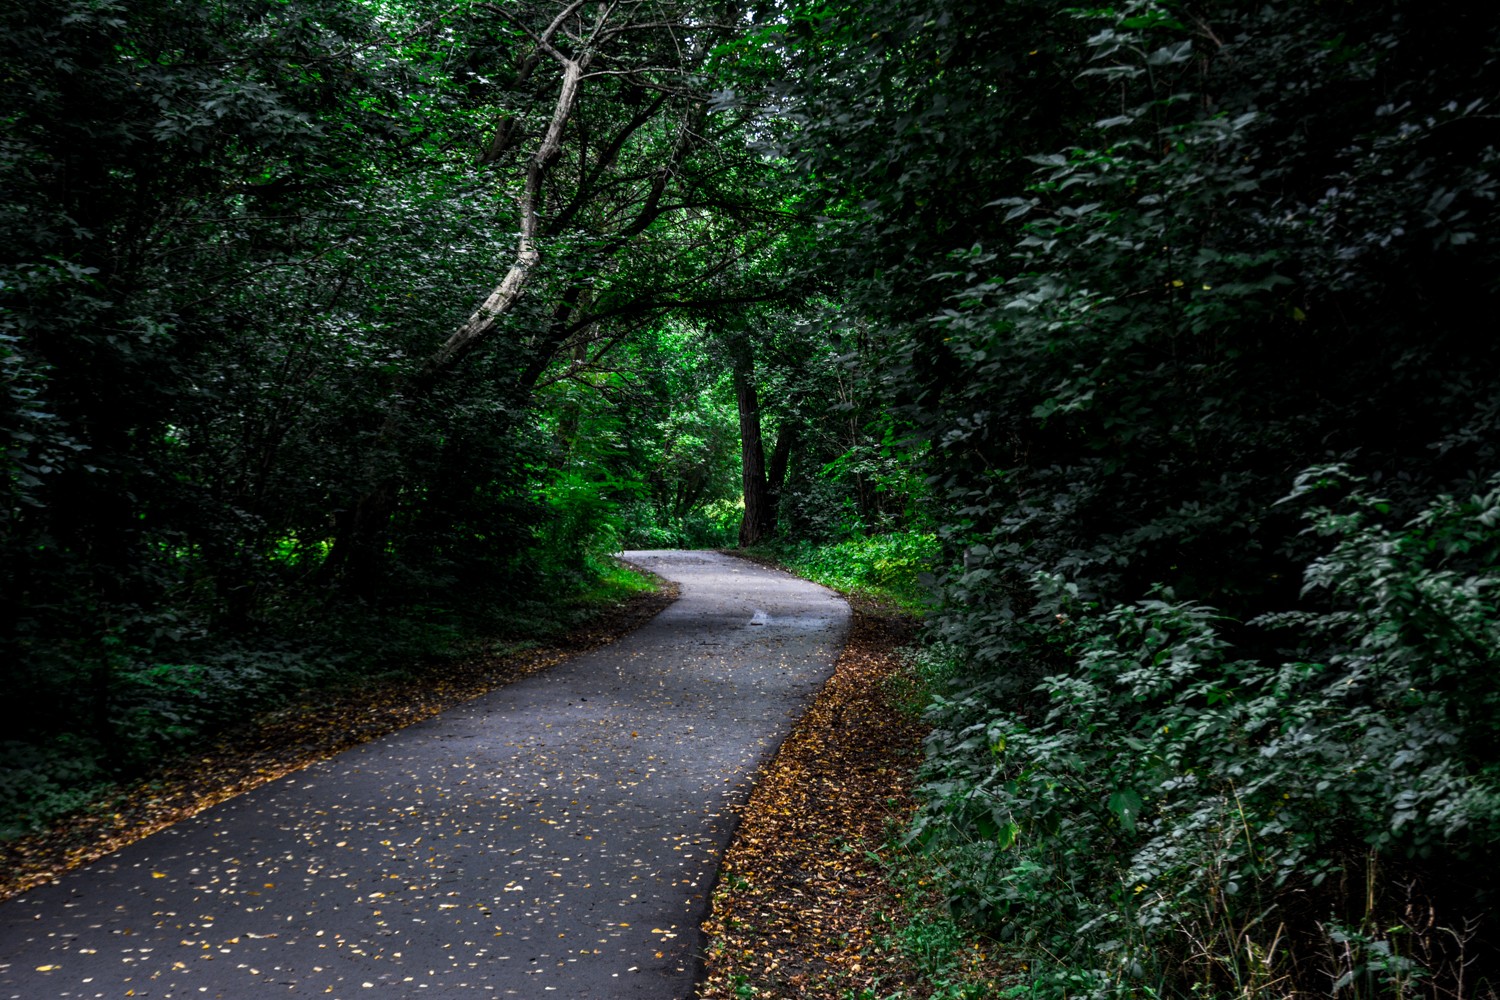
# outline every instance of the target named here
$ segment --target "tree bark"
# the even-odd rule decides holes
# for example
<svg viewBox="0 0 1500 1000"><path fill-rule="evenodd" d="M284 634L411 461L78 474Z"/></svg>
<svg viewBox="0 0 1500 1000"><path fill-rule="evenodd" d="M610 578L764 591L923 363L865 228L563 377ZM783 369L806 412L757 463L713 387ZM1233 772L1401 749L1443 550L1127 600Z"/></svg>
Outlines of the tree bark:
<svg viewBox="0 0 1500 1000"><path fill-rule="evenodd" d="M788 416L783 421L778 431L776 443L773 449L767 473L767 486L770 503L770 526L773 531L778 527L781 510L781 502L790 456L797 443L798 425Z"/></svg>
<svg viewBox="0 0 1500 1000"><path fill-rule="evenodd" d="M601 256L616 253L648 229L670 208L663 200L669 184L679 173L686 159L703 140L707 114L705 104L692 105L683 120L678 138L668 159L656 170L633 218L599 249ZM531 345L532 358L521 378L521 387L529 390L538 382L576 324L571 322L573 313L579 312L578 299L587 286L576 285L566 291L547 332L537 337ZM639 114L611 142L601 156L593 174L582 183L575 199L551 224L552 231L559 231L576 216L597 176L612 163L623 143L645 123ZM664 104L664 100L653 102L650 108L653 112Z"/></svg>
<svg viewBox="0 0 1500 1000"><path fill-rule="evenodd" d="M422 373L429 377L440 372L493 330L499 318L512 310L524 291L530 272L540 261L540 251L536 243L540 228L540 210L546 173L561 152L562 133L577 103L581 76L590 56L586 52L576 60L562 58L563 76L553 116L543 141L528 162L526 179L520 200L520 230L515 258L504 277L475 311L426 362Z"/></svg>
<svg viewBox="0 0 1500 1000"><path fill-rule="evenodd" d="M734 351L733 377L739 418L741 440L744 513L739 534L739 546L746 547L760 543L774 534L775 513L766 472L757 388L755 383L753 351L748 342L741 342Z"/></svg>

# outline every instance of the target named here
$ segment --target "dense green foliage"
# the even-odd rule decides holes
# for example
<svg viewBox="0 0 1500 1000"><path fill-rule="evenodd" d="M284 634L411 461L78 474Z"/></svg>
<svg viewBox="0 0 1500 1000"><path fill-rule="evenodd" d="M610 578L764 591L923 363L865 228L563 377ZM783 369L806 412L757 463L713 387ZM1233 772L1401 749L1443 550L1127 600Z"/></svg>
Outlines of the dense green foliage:
<svg viewBox="0 0 1500 1000"><path fill-rule="evenodd" d="M1357 988L1408 990L1422 966L1451 990L1463 941L1495 903L1496 699L1494 491L1500 358L1485 328L1495 305L1500 30L1460 5L1130 2L1085 9L1041 0L984 5L886 3L797 7L785 35L795 72L783 93L801 128L789 146L839 225L823 256L884 349L882 373L897 416L923 442L948 561L935 628L957 688L936 706L920 839L951 866L955 903L1031 961L1034 987L1048 995ZM1442 929L1402 930L1402 909L1430 902ZM1364 893L1362 866L1386 872Z"/></svg>
<svg viewBox="0 0 1500 1000"><path fill-rule="evenodd" d="M863 595L913 611L923 611L930 603L930 591L926 584L939 553L936 537L929 533L906 531L850 537L840 541L782 540L760 551L800 576L843 592Z"/></svg>
<svg viewBox="0 0 1500 1000"><path fill-rule="evenodd" d="M1331 610L1266 616L1251 622L1286 638L1285 659L1246 659L1223 615L1199 604L1156 598L1103 610L1080 601L1061 579L1038 580L1038 598L1058 612L1050 642L1078 658L1069 670L1041 680L1042 702L1023 712L987 684L938 702L928 792L931 804L914 834L947 841L946 860L967 905L1003 922L1004 934L1056 954L1077 953L1077 966L1041 970L1038 982L1056 990L1098 990L1124 982L1170 983L1178 977L1254 992L1283 976L1275 941L1297 917L1372 940L1338 971L1414 975L1421 959L1450 979L1462 957L1454 942L1396 938L1366 900L1319 894L1364 864L1434 864L1440 877L1453 867L1487 872L1500 826L1500 792L1494 780L1497 693L1488 669L1500 655L1496 526L1500 491L1465 501L1444 498L1406 525L1389 526L1386 503L1363 496L1351 512L1312 511L1316 534L1337 540L1304 574L1308 590L1330 596ZM1076 949L1082 928L1094 954ZM1394 934L1424 933L1397 921Z"/></svg>

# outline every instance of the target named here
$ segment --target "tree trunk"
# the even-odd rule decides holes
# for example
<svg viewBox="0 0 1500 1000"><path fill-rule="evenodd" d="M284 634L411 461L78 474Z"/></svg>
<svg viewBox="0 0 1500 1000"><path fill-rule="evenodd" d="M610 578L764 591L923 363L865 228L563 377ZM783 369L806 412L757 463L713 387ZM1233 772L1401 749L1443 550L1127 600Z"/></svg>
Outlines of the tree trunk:
<svg viewBox="0 0 1500 1000"><path fill-rule="evenodd" d="M798 427L789 416L783 420L777 435L776 443L773 449L767 474L767 486L770 503L770 527L773 532L779 523L780 507L790 456L796 445L798 434Z"/></svg>
<svg viewBox="0 0 1500 1000"><path fill-rule="evenodd" d="M775 513L766 472L758 398L754 377L753 352L748 342L742 342L734 352L734 379L741 438L744 513L739 535L739 546L746 547L760 543L774 533Z"/></svg>
<svg viewBox="0 0 1500 1000"><path fill-rule="evenodd" d="M562 133L578 101L580 80L589 58L586 53L576 60L559 57L563 70L559 94L548 130L541 144L529 160L520 202L520 230L515 257L505 276L480 306L427 361L423 373L431 376L452 365L461 355L494 330L498 319L512 310L524 291L531 271L540 261L541 255L537 243L541 225L540 212L546 175L561 151Z"/></svg>

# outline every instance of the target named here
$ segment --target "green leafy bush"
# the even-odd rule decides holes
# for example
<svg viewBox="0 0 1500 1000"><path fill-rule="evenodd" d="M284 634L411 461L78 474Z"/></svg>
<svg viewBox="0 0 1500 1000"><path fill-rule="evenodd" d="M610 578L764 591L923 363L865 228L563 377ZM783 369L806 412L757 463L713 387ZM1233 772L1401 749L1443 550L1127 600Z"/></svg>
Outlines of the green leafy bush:
<svg viewBox="0 0 1500 1000"><path fill-rule="evenodd" d="M1492 763L1500 716L1500 489L1498 478L1482 496L1437 499L1404 524L1389 525L1390 503L1355 488L1345 505L1314 507L1309 532L1334 544L1305 570L1305 587L1331 598L1329 611L1262 616L1250 630L1269 631L1287 647L1279 659L1248 657L1232 623L1205 605L1160 598L1107 608L1044 598L1071 589L1055 580L1038 580L1039 604L1062 609L1021 627L1052 633L1074 656L1067 669L1042 679L1035 704L1020 708L994 698L993 682L936 703L923 791L928 804L913 833L947 862L961 906L1034 958L1042 995L1136 995L1140 990L1249 989L1277 980L1335 932L1361 944L1365 971L1410 971L1410 943L1391 933L1392 902L1375 899L1364 912L1340 912L1347 899L1319 889L1361 859L1438 858L1467 865L1481 906L1493 903L1495 849L1500 843L1500 774ZM1301 476L1294 498L1314 497L1346 478L1339 469L1319 469ZM1452 930L1473 913L1446 912L1440 916Z"/></svg>
<svg viewBox="0 0 1500 1000"><path fill-rule="evenodd" d="M621 511L623 533L621 544L629 548L657 549L662 548L719 548L735 545L743 512L743 502L718 500L679 516L649 501L626 504Z"/></svg>
<svg viewBox="0 0 1500 1000"><path fill-rule="evenodd" d="M87 805L107 782L108 776L100 765L98 748L69 734L47 746L12 739L0 743L0 759L6 763L0 770L0 839L13 838L39 829L49 820Z"/></svg>
<svg viewBox="0 0 1500 1000"><path fill-rule="evenodd" d="M1018 943L1046 994L1402 990L1416 967L1453 970L1437 931L1392 933L1400 884L1431 895L1437 919L1462 937L1465 917L1495 902L1495 524L1498 340L1474 336L1473 317L1495 313L1500 154L1492 129L1500 44L1456 3L1365 5L1233 0L1207 5L1141 0L1083 7L1055 0L873 2L800 4L785 36L795 64L786 88L801 130L789 144L830 222L824 257L885 354L887 408L920 438L943 554L935 635L962 654L967 685L938 707L921 835L952 865L956 902ZM1359 495L1317 513L1309 531L1282 497L1297 470L1338 460L1367 475L1387 502ZM1340 479L1319 470L1298 488Z"/></svg>
<svg viewBox="0 0 1500 1000"><path fill-rule="evenodd" d="M537 531L537 556L550 567L571 569L581 567L591 555L618 550L622 527L618 517L618 505L613 497L620 485L606 478L601 479L582 471L570 469L557 474L555 480L541 491L547 508L547 516Z"/></svg>

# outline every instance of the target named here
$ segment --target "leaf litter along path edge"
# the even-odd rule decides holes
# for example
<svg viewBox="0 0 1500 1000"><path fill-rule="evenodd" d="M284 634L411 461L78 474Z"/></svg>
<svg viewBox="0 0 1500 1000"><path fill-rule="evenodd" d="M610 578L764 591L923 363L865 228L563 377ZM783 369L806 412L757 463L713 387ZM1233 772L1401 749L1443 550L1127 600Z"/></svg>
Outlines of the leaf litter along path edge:
<svg viewBox="0 0 1500 1000"><path fill-rule="evenodd" d="M842 1000L876 997L922 1000L936 995L953 996L947 984L964 983L962 995L997 996L1026 980L1020 966L981 935L937 933L927 923L948 909L926 861L911 858L897 842L916 810L915 774L930 727L918 712L926 690L908 675L902 649L916 644L921 619L879 601L854 593L852 627L834 673L756 781L730 847L723 860L706 930L710 946L697 1000Z"/></svg>
<svg viewBox="0 0 1500 1000"><path fill-rule="evenodd" d="M731 807L831 671L846 628L848 606L824 588L714 553L642 552L626 558L682 585L682 598L633 635L224 803L0 906L0 997L123 996L451 996L687 997L694 986L708 886L733 825Z"/></svg>
<svg viewBox="0 0 1500 1000"><path fill-rule="evenodd" d="M412 675L350 690L304 692L293 704L226 732L199 751L161 764L151 775L120 787L101 803L62 819L49 830L0 843L0 902L105 856L203 810L355 746L389 734L577 655L617 640L650 620L679 597L677 585L648 573L656 579L657 590L634 593L546 644L507 653L478 655L417 670Z"/></svg>

